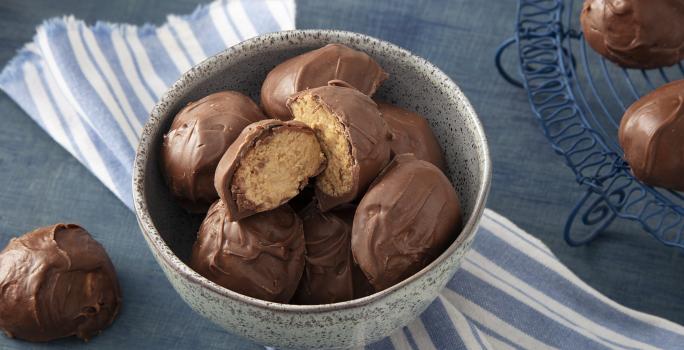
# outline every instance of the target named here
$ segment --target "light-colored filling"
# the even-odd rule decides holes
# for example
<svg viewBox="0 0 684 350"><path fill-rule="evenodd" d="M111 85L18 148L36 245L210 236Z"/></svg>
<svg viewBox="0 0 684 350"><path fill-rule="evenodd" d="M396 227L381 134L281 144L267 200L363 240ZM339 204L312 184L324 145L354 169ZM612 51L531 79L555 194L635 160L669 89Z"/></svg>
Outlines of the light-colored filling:
<svg viewBox="0 0 684 350"><path fill-rule="evenodd" d="M350 191L352 187L352 173L353 159L351 155L351 147L346 135L344 127L332 113L311 95L305 95L294 101L291 106L294 118L306 124L315 131L327 159L327 167L317 178L316 186L325 193L331 196L337 197Z"/></svg>
<svg viewBox="0 0 684 350"><path fill-rule="evenodd" d="M318 141L313 134L295 129L278 128L269 136L258 141L253 148L248 151L241 161L233 177L233 184L234 192L242 193L247 202L251 202L250 208L260 211L274 209L284 201L294 197L298 194L300 188L307 182L309 177L314 176L325 159Z"/></svg>

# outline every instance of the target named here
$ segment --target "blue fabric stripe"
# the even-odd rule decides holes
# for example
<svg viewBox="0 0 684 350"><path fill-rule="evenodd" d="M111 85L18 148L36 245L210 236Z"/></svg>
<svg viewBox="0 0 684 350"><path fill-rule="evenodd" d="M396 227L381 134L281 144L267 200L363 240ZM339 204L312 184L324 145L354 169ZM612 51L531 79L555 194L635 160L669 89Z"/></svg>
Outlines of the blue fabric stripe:
<svg viewBox="0 0 684 350"><path fill-rule="evenodd" d="M44 75L43 68L39 65L34 65L39 77L48 97L50 103L60 123L63 128L72 148L76 154L73 155L85 166L88 167L88 163L82 153L80 149L74 141L74 137L72 134L71 130L64 117L61 113L57 105L53 92L49 89L48 84Z"/></svg>
<svg viewBox="0 0 684 350"><path fill-rule="evenodd" d="M371 344L365 347L366 349L373 350L395 350L394 346L389 338L385 338L381 340Z"/></svg>
<svg viewBox="0 0 684 350"><path fill-rule="evenodd" d="M415 341L414 337L408 329L407 327L403 327L402 330L408 342L412 349L417 350L419 350L419 348Z"/></svg>
<svg viewBox="0 0 684 350"><path fill-rule="evenodd" d="M183 54L186 58L189 63L190 61L190 63L192 67L195 63L195 62L183 43L183 42L180 38L179 34L176 31L174 27L169 25L168 28L173 37L181 51L180 55L181 54Z"/></svg>
<svg viewBox="0 0 684 350"><path fill-rule="evenodd" d="M91 47L89 47L85 41L83 30L84 30L84 25L80 24L78 27L79 37L83 44L86 53L90 61L91 61L97 72L97 73L104 81L108 90L109 94L113 97L114 101L124 116L124 118L131 129L135 130L134 126L130 119L137 117L128 115L122 101L120 101L115 92L112 86L113 82L108 79L99 65L95 58ZM131 95L125 94L129 97Z"/></svg>
<svg viewBox="0 0 684 350"><path fill-rule="evenodd" d="M466 318L471 326L475 327L488 336L493 337L502 342L516 349L524 350L522 348L509 340L494 332L482 324L475 320L466 316Z"/></svg>
<svg viewBox="0 0 684 350"><path fill-rule="evenodd" d="M134 150L128 142L125 135L113 116L101 100L86 78L76 60L66 33L66 29L63 22L52 22L45 26L46 31L51 38L49 45L64 74L63 75L66 82L79 104L83 106L88 106L88 114L86 117L90 118L93 124L98 126L102 130L97 134L108 140L108 146L120 161L124 164L132 164L134 157Z"/></svg>
<svg viewBox="0 0 684 350"><path fill-rule="evenodd" d="M607 328L621 334L627 334L633 339L652 344L659 344L670 346L678 346L684 343L684 338L680 335L641 321L623 313L604 303L597 298L585 292L577 286L545 266L516 249L511 249L510 245L485 228L481 228L480 236L473 248L481 254L501 267L514 266L525 266L529 268L505 268L509 273L524 281L553 299L571 308L580 314L587 315L592 315L592 319ZM663 344L663 337L667 337L669 341ZM600 322L600 320L610 320L610 322Z"/></svg>
<svg viewBox="0 0 684 350"><path fill-rule="evenodd" d="M246 39L242 36L242 35L237 26L233 21L227 9L227 2L225 1L221 1L221 8L223 11L226 17L228 22L231 26L233 30L236 35L241 41Z"/></svg>
<svg viewBox="0 0 684 350"><path fill-rule="evenodd" d="M112 28L100 24L95 26L92 30L93 34L98 42L99 47L106 59L111 69L114 73L134 113L134 117L144 124L147 120L149 111L146 110L140 97L136 94L121 65L111 39ZM110 83L110 89L113 95L113 90ZM144 75L141 79L144 80Z"/></svg>
<svg viewBox="0 0 684 350"><path fill-rule="evenodd" d="M189 17L187 21L206 55L213 55L226 49L220 34L214 24L209 13L209 6L202 6Z"/></svg>
<svg viewBox="0 0 684 350"><path fill-rule="evenodd" d="M39 117L38 111L31 97L29 90L25 83L22 67L27 61L32 61L36 58L35 54L23 48L11 61L3 70L0 76L0 87L44 130L46 129L44 124Z"/></svg>
<svg viewBox="0 0 684 350"><path fill-rule="evenodd" d="M137 31L137 35L149 58L155 70L166 86L171 86L180 76L181 73L177 68L169 56L155 33L156 28L151 26L144 26Z"/></svg>
<svg viewBox="0 0 684 350"><path fill-rule="evenodd" d="M573 344L578 348L586 349L604 347L590 339L560 324L537 311L521 303L507 294L488 284L469 272L461 269L448 284L448 288L456 291L472 302L491 313L525 333L551 346L561 347L565 344ZM524 319L519 315L525 315Z"/></svg>
<svg viewBox="0 0 684 350"><path fill-rule="evenodd" d="M420 317L433 343L437 349L467 349L465 345L458 335L453 325L441 300L437 298Z"/></svg>
<svg viewBox="0 0 684 350"><path fill-rule="evenodd" d="M246 12L249 18L257 31L258 32L263 33L274 32L280 30L276 20L268 7L265 2L261 0L253 1L248 5L244 6Z"/></svg>

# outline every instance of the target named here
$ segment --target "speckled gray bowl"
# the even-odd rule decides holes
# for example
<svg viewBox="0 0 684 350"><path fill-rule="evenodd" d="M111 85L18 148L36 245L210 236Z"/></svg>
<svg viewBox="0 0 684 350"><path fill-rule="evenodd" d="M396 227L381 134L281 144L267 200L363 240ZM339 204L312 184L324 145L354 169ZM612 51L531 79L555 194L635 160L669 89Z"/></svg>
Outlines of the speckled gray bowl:
<svg viewBox="0 0 684 350"><path fill-rule="evenodd" d="M233 333L253 340L261 344L283 348L340 348L364 344L381 339L419 315L435 298L455 272L474 238L490 186L491 167L486 140L481 124L467 99L450 78L430 63L392 44L360 34L326 30L303 30L267 34L241 43L204 61L184 74L163 97L155 107L143 132L134 167L133 190L136 213L144 236L153 254L176 290L194 310ZM428 119L445 153L452 182L460 195L466 219L464 230L453 244L431 264L408 279L388 289L365 298L341 303L311 306L290 305L267 302L232 292L202 277L186 265L201 218L186 214L172 199L163 181L158 165L159 151L163 136L176 112L187 103L214 92L226 89L242 91L257 100L261 84L269 70L287 58L323 46L328 43L341 43L364 51L374 57L391 76L378 91L377 96L420 113Z"/></svg>

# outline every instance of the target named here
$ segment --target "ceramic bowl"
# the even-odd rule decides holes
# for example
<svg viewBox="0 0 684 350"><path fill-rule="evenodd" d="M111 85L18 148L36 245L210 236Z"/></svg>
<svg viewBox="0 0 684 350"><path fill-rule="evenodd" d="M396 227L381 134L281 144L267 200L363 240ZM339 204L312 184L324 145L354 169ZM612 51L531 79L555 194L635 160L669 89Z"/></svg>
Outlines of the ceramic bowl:
<svg viewBox="0 0 684 350"><path fill-rule="evenodd" d="M483 211L490 184L491 166L485 134L476 114L465 96L451 79L428 61L390 43L357 33L327 30L296 30L267 34L245 41L207 59L188 71L167 91L153 110L143 132L134 165L133 193L137 217L145 239L157 261L175 289L194 310L229 331L264 345L282 348L341 348L366 344L387 336L419 315L436 297L458 268L464 255L470 247ZM208 94L227 89L241 91L258 101L261 83L272 68L284 60L329 43L341 43L365 52L372 56L390 75L375 96L419 113L427 118L444 151L448 166L448 175L461 197L465 226L457 240L431 264L401 283L368 297L340 303L310 306L280 304L260 300L232 292L204 278L186 265L202 217L192 216L183 211L171 197L159 169L159 152L163 136L181 107Z"/></svg>

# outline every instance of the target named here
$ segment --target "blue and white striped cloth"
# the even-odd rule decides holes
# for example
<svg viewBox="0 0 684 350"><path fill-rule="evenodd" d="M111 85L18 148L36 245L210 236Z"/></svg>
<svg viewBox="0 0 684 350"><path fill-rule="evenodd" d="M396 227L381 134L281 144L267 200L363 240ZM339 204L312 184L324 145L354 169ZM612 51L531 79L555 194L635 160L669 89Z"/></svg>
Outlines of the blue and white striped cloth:
<svg viewBox="0 0 684 350"><path fill-rule="evenodd" d="M127 205L131 207L131 172L138 136L155 101L186 70L206 57L238 42L261 33L294 28L294 2L290 0L235 0L215 2L199 8L190 16L170 16L162 27L101 24L90 27L72 17L49 20L38 28L34 41L26 45L0 74L0 86L52 137L90 170ZM671 322L626 308L608 299L584 283L559 262L546 246L493 211L486 210L475 244L458 272L438 299L416 320L390 337L370 346L374 349L540 349L553 348L576 349L671 349L684 347L684 328Z"/></svg>

